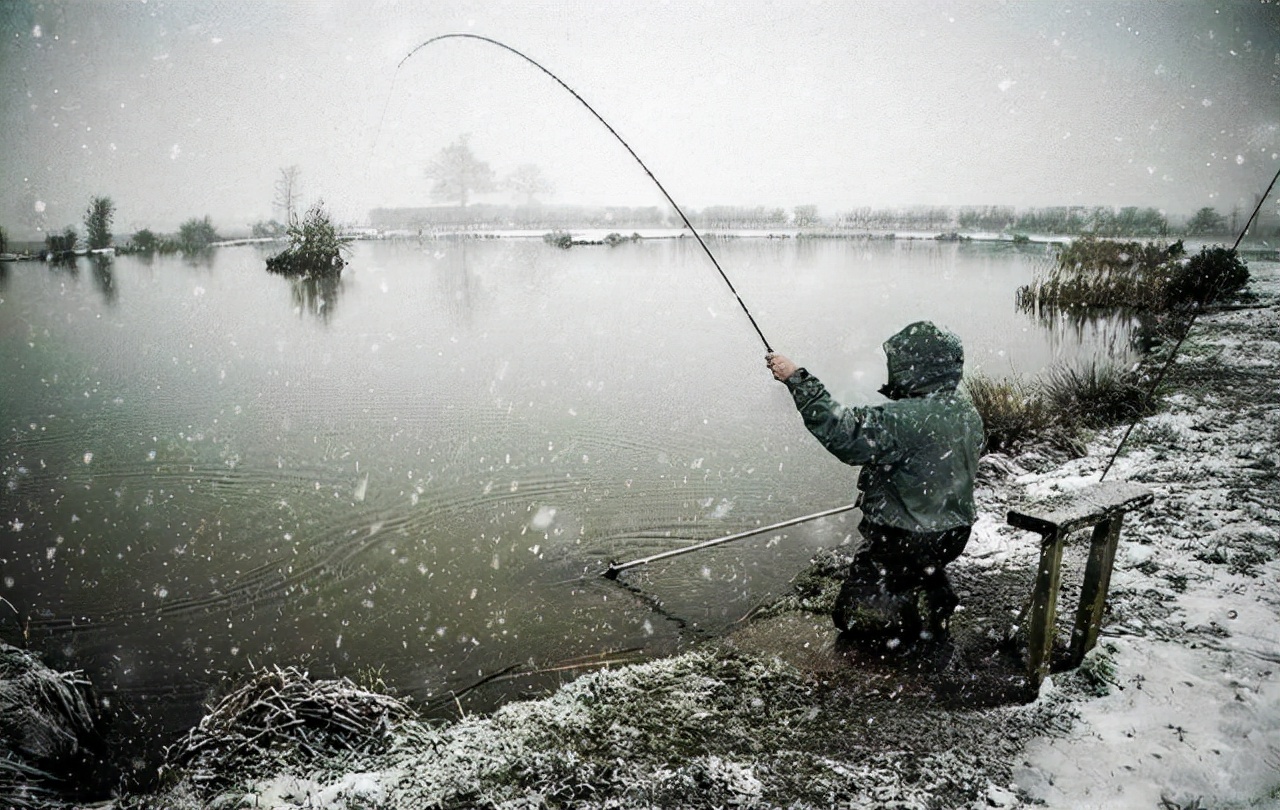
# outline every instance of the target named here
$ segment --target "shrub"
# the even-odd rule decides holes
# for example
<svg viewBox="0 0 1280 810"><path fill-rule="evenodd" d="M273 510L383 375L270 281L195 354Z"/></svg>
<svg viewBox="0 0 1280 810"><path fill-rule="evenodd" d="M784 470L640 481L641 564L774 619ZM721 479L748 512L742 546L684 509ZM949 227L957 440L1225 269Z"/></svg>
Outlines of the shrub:
<svg viewBox="0 0 1280 810"><path fill-rule="evenodd" d="M1250 279L1246 264L1233 249L1205 246L1199 254L1190 258L1170 280L1165 294L1170 306L1187 303L1206 304L1225 297L1242 289Z"/></svg>
<svg viewBox="0 0 1280 810"><path fill-rule="evenodd" d="M615 231L605 236L603 240L605 244L611 247L615 247L623 243L631 241L637 241L641 238L639 234L635 232L629 236L623 236Z"/></svg>
<svg viewBox="0 0 1280 810"><path fill-rule="evenodd" d="M68 225L62 233L49 233L46 237L46 249L56 260L72 256L79 238L75 229Z"/></svg>
<svg viewBox="0 0 1280 810"><path fill-rule="evenodd" d="M350 242L350 238L340 237L323 206L323 201L317 201L307 212L301 222L293 222L288 229L289 246L282 252L266 259L267 270L283 275L318 278L339 276L346 262L342 256Z"/></svg>
<svg viewBox="0 0 1280 810"><path fill-rule="evenodd" d="M572 237L570 233L562 231L553 231L543 235L543 241L547 243L563 249L568 249L572 247L573 243Z"/></svg>
<svg viewBox="0 0 1280 810"><path fill-rule="evenodd" d="M213 242L217 241L219 237L210 220L208 215L201 219L190 218L180 226L177 241L181 250L189 252L197 252L209 249Z"/></svg>

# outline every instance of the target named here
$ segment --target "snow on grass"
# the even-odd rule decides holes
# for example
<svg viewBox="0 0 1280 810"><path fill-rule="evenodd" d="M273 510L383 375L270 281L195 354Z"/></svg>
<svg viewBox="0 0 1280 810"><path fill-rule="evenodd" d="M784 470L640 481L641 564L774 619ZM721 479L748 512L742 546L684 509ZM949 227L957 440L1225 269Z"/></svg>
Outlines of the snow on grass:
<svg viewBox="0 0 1280 810"><path fill-rule="evenodd" d="M1167 398L1167 411L1144 421L1145 441L1118 461L1110 478L1138 480L1156 491L1156 503L1126 522L1111 588L1111 613L1103 626L1103 643L1113 677L1107 695L1073 704L1078 718L1069 734L1044 736L1028 745L1015 776L1024 799L1056 807L1280 807L1280 612L1280 488L1277 484L1280 426L1274 383L1249 374L1276 365L1280 344L1265 337L1280 330L1276 307L1276 268L1270 267L1254 285L1271 305L1247 314L1236 312L1206 316L1192 334L1191 342L1221 350L1189 352L1172 375L1219 381ZM1073 486L1104 460L1119 437L1116 430L1101 437L1089 456L1024 484L1035 493ZM1247 317L1253 340L1222 336L1223 331L1239 332Z"/></svg>

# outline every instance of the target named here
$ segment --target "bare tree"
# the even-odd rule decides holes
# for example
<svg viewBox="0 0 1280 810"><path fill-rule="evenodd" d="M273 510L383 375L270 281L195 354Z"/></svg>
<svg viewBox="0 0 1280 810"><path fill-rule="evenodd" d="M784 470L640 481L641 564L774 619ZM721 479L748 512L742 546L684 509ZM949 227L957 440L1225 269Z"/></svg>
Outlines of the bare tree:
<svg viewBox="0 0 1280 810"><path fill-rule="evenodd" d="M478 160L470 148L467 135L462 135L453 143L443 149L426 169L426 177L434 182L431 192L432 198L439 201L458 201L460 207L465 208L472 194L491 191L496 188L495 173L488 163Z"/></svg>
<svg viewBox="0 0 1280 810"><path fill-rule="evenodd" d="M300 169L296 164L280 169L280 175L275 184L275 195L273 201L273 208L280 211L285 221L286 228L296 223L298 209L300 205L301 191Z"/></svg>
<svg viewBox="0 0 1280 810"><path fill-rule="evenodd" d="M515 193L525 206L531 206L535 204L537 196L541 194L549 194L554 192L554 186L542 173L539 167L533 164L524 164L518 167L505 178L503 184L507 189Z"/></svg>

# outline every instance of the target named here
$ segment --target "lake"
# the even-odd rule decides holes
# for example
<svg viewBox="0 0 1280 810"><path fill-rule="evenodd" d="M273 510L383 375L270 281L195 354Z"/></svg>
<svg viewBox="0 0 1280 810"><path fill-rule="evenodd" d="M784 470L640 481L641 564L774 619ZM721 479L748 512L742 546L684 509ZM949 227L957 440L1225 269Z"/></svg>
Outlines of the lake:
<svg viewBox="0 0 1280 810"><path fill-rule="evenodd" d="M624 588L599 576L611 560L626 560L849 503L858 471L832 460L806 433L785 389L765 370L763 344L696 241L685 238L559 249L535 239L358 242L340 284L318 286L267 274L259 246L223 247L203 257L119 257L67 266L10 262L0 276L0 417L3 421L3 525L0 529L0 639L41 652L52 665L84 669L116 714L116 736L151 754L200 716L200 703L222 679L261 666L298 664L318 677L379 675L402 692L446 710L485 705L604 663L662 654L725 629L765 599L779 594L816 550L854 537L854 512L627 572ZM1127 323L1050 327L1014 309L1014 293L1046 259L1046 246L893 240L725 239L708 242L774 348L812 370L845 402L876 401L885 376L881 342L910 321L929 318L961 335L970 365L992 376L1035 375L1054 363L1125 350Z"/></svg>

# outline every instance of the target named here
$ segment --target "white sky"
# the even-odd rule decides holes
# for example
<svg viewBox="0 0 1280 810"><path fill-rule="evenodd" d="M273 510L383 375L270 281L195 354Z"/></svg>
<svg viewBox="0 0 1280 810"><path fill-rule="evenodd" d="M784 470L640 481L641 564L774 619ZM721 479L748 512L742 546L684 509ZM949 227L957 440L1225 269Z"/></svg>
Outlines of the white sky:
<svg viewBox="0 0 1280 810"><path fill-rule="evenodd" d="M135 0L0 0L0 226L19 238L29 232L39 204L49 228L80 224L91 195L108 195L117 203L116 233L172 229L188 217L209 215L223 233L272 216L273 185L282 166L300 166L305 202L321 195L340 218L362 220L372 206L431 204L424 168L438 150L466 132L477 155L502 175L524 163L536 163L557 187L547 202L665 206L652 182L598 122L550 79L510 53L477 41L450 40L427 47L395 69L415 45L440 34L463 31L498 39L541 62L579 92L631 145L681 206L817 204L824 215L867 204L1150 205L1180 216L1204 205L1249 211L1280 164L1280 5L1262 0L960 2L745 0L518 2L463 0L451 2Z"/></svg>

